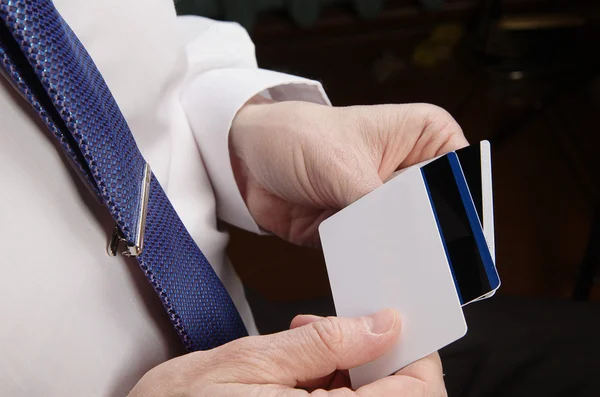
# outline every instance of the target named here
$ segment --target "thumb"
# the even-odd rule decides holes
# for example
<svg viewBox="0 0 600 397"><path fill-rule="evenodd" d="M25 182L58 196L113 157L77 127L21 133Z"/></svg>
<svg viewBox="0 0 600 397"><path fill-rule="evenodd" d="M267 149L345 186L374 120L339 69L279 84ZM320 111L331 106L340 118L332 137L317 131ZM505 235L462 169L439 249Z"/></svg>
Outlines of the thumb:
<svg viewBox="0 0 600 397"><path fill-rule="evenodd" d="M247 338L240 340L237 347L245 353L247 366L240 368L240 362L232 363L231 371L240 372L246 378L249 374L255 384L257 378L267 383L284 385L295 387L298 383L323 377L337 370L349 369L372 361L384 354L395 344L400 333L400 318L395 310L387 309L369 316L354 318L342 318L330 317L320 319L297 328L275 334L256 338ZM225 346L235 348L235 342ZM239 382L244 379L235 379Z"/></svg>

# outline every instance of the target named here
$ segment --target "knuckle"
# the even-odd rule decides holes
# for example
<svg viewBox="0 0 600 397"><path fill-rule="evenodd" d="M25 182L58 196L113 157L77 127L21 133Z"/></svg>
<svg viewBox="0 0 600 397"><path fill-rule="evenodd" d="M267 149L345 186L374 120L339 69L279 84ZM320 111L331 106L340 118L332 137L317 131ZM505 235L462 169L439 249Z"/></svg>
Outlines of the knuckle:
<svg viewBox="0 0 600 397"><path fill-rule="evenodd" d="M452 115L445 109L444 108L437 105L426 103L427 104L422 104L422 107L426 114L430 115L430 117L434 117L442 119L446 119L454 121L454 119Z"/></svg>
<svg viewBox="0 0 600 397"><path fill-rule="evenodd" d="M345 339L343 330L339 322L332 318L328 317L320 321L311 324L314 331L313 333L317 343L328 352L335 355L339 355L344 351Z"/></svg>
<svg viewBox="0 0 600 397"><path fill-rule="evenodd" d="M237 360L246 356L252 351L252 343L243 343L242 340L236 340L229 343L218 348L218 362L236 362Z"/></svg>
<svg viewBox="0 0 600 397"><path fill-rule="evenodd" d="M423 115L427 124L438 125L442 125L450 127L458 127L458 124L452 115L447 111L443 108L436 105L426 104L423 110ZM451 130L448 127L447 130ZM443 131L445 129L439 129Z"/></svg>
<svg viewBox="0 0 600 397"><path fill-rule="evenodd" d="M435 105L427 105L422 114L422 130L420 140L424 143L422 147L427 150L431 150L433 155L439 155L446 151L457 149L452 142L456 140L460 141L464 140L464 135L461 127L448 111Z"/></svg>

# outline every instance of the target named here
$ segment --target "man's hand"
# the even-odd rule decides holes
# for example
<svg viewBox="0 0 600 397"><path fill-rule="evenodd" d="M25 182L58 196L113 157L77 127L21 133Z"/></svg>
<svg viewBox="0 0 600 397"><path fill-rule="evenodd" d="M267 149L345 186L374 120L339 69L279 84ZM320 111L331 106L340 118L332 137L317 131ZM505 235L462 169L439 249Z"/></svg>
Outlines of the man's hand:
<svg viewBox="0 0 600 397"><path fill-rule="evenodd" d="M446 111L433 105L417 104L362 106L339 108L304 102L286 102L274 103L266 100L254 99L241 109L234 120L230 135L230 148L234 172L239 187L252 215L260 227L294 243L314 245L318 243L317 228L321 221L378 187L397 170L468 145L460 127Z"/></svg>
<svg viewBox="0 0 600 397"><path fill-rule="evenodd" d="M394 345L400 333L400 322L398 314L392 310L385 310L372 316L352 319L300 316L293 320L291 330L267 336L245 337L209 351L192 353L169 361L149 371L132 390L129 397L186 397L199 396L238 397L257 396L266 397L337 396L368 396L441 397L446 395L442 374L441 363L436 353L405 368L396 374L362 387L355 391L349 389L348 377L341 371L372 361L382 355Z"/></svg>

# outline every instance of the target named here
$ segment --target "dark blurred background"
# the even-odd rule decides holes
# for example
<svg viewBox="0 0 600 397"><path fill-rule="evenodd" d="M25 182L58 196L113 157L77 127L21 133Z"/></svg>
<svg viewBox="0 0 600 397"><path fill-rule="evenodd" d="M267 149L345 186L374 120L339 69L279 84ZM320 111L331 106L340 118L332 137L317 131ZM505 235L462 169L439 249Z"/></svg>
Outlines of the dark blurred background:
<svg viewBox="0 0 600 397"><path fill-rule="evenodd" d="M596 285L600 260L600 161L596 151L600 146L600 2L596 0L278 0L179 0L177 12L237 21L247 28L255 42L259 66L321 80L334 105L427 102L444 107L459 121L469 141L488 139L492 144L496 225L497 267L503 282L499 295L600 300L600 285ZM233 229L229 253L248 290L261 329L267 332L285 328L295 312L332 313L332 305L324 263L320 251L292 246L273 237L259 237Z"/></svg>

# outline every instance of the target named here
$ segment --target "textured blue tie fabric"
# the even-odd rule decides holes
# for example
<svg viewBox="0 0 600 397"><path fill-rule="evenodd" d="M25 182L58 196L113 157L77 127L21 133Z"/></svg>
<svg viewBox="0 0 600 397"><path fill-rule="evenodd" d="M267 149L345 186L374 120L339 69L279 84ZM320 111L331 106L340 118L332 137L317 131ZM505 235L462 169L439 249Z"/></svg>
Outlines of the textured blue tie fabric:
<svg viewBox="0 0 600 397"><path fill-rule="evenodd" d="M210 349L248 334L229 295L206 259L187 231L154 175L150 178L145 225L140 231L140 209L145 207L143 197L145 161L138 149L132 134L112 95L90 56L55 8L51 0L0 0L0 69L32 106L45 124L60 142L65 151L114 218L123 240L133 244L142 232L144 239L143 249L137 259L141 268L159 296L185 347L190 351Z"/></svg>

